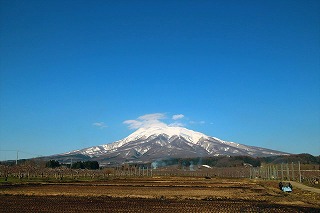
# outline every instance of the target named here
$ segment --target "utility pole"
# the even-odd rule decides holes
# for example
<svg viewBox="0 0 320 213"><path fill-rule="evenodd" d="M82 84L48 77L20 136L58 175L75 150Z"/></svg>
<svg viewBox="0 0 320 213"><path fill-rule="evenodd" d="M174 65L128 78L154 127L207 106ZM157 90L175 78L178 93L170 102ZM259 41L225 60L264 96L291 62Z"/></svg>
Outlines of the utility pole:
<svg viewBox="0 0 320 213"><path fill-rule="evenodd" d="M17 149L16 154L16 166L18 163L19 156L18 155L19 151Z"/></svg>

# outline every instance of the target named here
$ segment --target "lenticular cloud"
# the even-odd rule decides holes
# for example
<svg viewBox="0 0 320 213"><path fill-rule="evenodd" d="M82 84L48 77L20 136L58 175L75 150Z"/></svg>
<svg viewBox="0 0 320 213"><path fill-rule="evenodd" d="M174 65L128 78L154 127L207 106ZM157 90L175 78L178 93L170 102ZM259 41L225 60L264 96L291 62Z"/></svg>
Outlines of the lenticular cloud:
<svg viewBox="0 0 320 213"><path fill-rule="evenodd" d="M133 120L127 120L123 122L124 124L128 125L129 129L135 129L153 127L155 126L160 127L169 127L167 126L174 127L183 127L186 125L181 122L176 121L185 117L183 114L176 114L171 117L172 121L171 119L172 122L168 124L162 121L162 120L167 119L167 117L165 113L154 113L152 114L146 114L138 117L137 119Z"/></svg>
<svg viewBox="0 0 320 213"><path fill-rule="evenodd" d="M136 129L144 127L159 126L166 126L168 125L161 121L159 121L165 119L166 117L164 113L155 113L153 114L147 114L139 117L135 120L127 120L123 122L123 123L128 125L130 129Z"/></svg>
<svg viewBox="0 0 320 213"><path fill-rule="evenodd" d="M175 114L177 115L173 115L172 118L174 120L176 120L184 118L184 115L182 114Z"/></svg>

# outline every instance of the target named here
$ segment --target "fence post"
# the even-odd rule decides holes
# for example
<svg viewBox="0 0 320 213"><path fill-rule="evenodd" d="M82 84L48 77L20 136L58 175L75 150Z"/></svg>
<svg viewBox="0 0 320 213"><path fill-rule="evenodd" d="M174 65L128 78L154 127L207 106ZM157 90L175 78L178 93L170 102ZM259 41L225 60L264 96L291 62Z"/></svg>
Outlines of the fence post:
<svg viewBox="0 0 320 213"><path fill-rule="evenodd" d="M300 161L298 161L298 165L299 175L299 182L301 183L302 182L301 178L301 174Z"/></svg>
<svg viewBox="0 0 320 213"><path fill-rule="evenodd" d="M287 172L287 180L290 181L289 167L287 162L286 166Z"/></svg>
<svg viewBox="0 0 320 213"><path fill-rule="evenodd" d="M294 163L292 161L292 180L294 181L295 180L294 171Z"/></svg>

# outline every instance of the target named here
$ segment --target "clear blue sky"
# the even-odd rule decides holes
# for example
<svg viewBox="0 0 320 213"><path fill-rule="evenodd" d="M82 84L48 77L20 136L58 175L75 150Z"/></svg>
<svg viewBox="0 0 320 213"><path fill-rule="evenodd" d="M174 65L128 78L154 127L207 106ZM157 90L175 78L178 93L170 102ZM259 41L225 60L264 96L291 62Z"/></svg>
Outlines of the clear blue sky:
<svg viewBox="0 0 320 213"><path fill-rule="evenodd" d="M234 1L142 1L92 1L68 0L30 1L0 0L0 150L21 150L21 158L55 154L112 142L123 138L133 132L124 121L137 119L145 114L159 113L166 118L162 122L171 123L173 115L181 114L179 122L188 128L229 141L294 153L320 154L320 0ZM15 158L15 152L0 151L0 160Z"/></svg>

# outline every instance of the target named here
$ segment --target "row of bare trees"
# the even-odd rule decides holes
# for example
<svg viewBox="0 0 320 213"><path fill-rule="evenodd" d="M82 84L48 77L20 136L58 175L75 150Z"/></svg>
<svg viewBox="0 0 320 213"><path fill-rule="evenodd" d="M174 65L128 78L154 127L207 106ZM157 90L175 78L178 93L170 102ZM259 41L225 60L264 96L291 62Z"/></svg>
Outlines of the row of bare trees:
<svg viewBox="0 0 320 213"><path fill-rule="evenodd" d="M287 180L302 181L306 180L312 182L319 181L320 177L320 172L319 168L310 167L310 165L288 164L265 164L260 167L245 166L216 168L218 167L206 168L202 167L178 168L173 167L152 169L152 167L148 165L131 165L125 164L121 166L93 170L87 169L73 169L68 166L62 166L51 168L46 167L46 162L38 161L28 161L15 165L6 165L0 164L0 178L7 180L12 177L13 178L26 179L34 178L51 179L51 178L58 179L102 179L122 177L137 177L160 176L183 176L206 177L246 178L257 178L268 179Z"/></svg>
<svg viewBox="0 0 320 213"><path fill-rule="evenodd" d="M305 164L295 163L291 162L293 163L270 164L265 164L259 167L251 168L250 173L250 178L254 178L271 179L279 180L296 181L301 182L305 181L309 182L313 184L319 184L320 174L320 170L319 165L311 165Z"/></svg>
<svg viewBox="0 0 320 213"><path fill-rule="evenodd" d="M125 165L114 167L98 169L99 170L79 169L73 169L68 166L63 166L51 168L46 167L45 163L27 162L23 164L13 165L0 165L0 177L6 179L11 178L27 179L34 178L51 179L49 178L60 179L80 179L84 178L88 179L102 179L122 177L140 177L163 176L178 176L213 177L224 177L247 178L250 176L250 168L244 167L213 168L198 168L193 170L173 168L171 169L151 169L153 167L137 165Z"/></svg>

